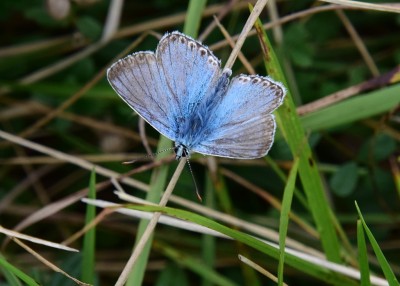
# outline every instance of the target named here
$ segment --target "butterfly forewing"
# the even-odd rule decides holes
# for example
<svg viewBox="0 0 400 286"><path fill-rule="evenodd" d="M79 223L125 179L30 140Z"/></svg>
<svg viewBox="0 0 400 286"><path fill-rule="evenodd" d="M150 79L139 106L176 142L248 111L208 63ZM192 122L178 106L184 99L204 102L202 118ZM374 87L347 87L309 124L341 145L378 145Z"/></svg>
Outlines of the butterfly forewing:
<svg viewBox="0 0 400 286"><path fill-rule="evenodd" d="M107 77L113 88L124 101L158 131L170 139L175 141L175 133L171 126L171 121L169 112L170 108L170 98L172 97L169 91L165 89L166 81L164 75L160 70L157 64L157 60L155 54L151 52L135 53L120 60L111 66L107 72Z"/></svg>
<svg viewBox="0 0 400 286"><path fill-rule="evenodd" d="M205 140L193 148L194 151L205 154L232 158L249 159L262 157L268 152L272 145L275 131L275 121L272 112L281 105L285 94L285 90L283 86L266 77L241 75L233 78L224 97L211 116L209 120L210 130L212 130Z"/></svg>
<svg viewBox="0 0 400 286"><path fill-rule="evenodd" d="M214 56L210 50L198 42L187 36L178 32L174 32L163 37L158 46L156 53L159 64L165 76L167 85L164 87L172 94L173 108L170 112L178 123L188 117L201 100L214 88L220 74L220 64L218 59Z"/></svg>

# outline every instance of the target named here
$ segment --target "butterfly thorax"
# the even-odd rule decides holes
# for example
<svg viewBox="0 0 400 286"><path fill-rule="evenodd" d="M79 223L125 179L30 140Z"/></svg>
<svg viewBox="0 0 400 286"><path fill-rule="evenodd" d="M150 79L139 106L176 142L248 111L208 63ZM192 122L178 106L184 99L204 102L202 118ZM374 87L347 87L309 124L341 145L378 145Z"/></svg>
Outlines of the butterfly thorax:
<svg viewBox="0 0 400 286"><path fill-rule="evenodd" d="M189 155L191 149L196 147L199 143L204 142L213 130L213 124L210 124L212 120L212 116L215 112L215 108L218 106L226 91L231 73L231 69L226 69L220 76L214 89L203 96L202 99L197 102L192 106L188 107L187 116L180 116L176 117L175 122L177 129L175 148L176 158L178 159Z"/></svg>
<svg viewBox="0 0 400 286"><path fill-rule="evenodd" d="M182 157L186 157L190 158L190 153L188 149L185 145L178 143L179 144L175 144L174 151L176 155L175 158L176 160L180 160Z"/></svg>

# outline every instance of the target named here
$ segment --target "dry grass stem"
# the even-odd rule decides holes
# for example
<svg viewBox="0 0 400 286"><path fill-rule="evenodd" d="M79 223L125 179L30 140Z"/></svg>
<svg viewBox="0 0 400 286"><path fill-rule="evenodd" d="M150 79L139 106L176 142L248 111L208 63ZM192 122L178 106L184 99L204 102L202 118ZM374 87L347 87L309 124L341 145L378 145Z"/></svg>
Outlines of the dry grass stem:
<svg viewBox="0 0 400 286"><path fill-rule="evenodd" d="M0 233L2 233L12 238L17 238L35 243L35 244L39 244L58 249L74 252L79 252L78 250L61 244L38 238L24 234L11 230L5 228L0 225Z"/></svg>
<svg viewBox="0 0 400 286"><path fill-rule="evenodd" d="M372 57L358 33L348 18L342 10L337 10L336 13L342 22L348 32L363 58L366 64L370 70L371 74L375 77L379 76L379 70Z"/></svg>
<svg viewBox="0 0 400 286"><path fill-rule="evenodd" d="M321 1L339 5L344 6L353 7L359 9L363 9L377 11L387 12L400 13L400 5L396 3L381 4L377 4L358 1L344 0L319 0Z"/></svg>
<svg viewBox="0 0 400 286"><path fill-rule="evenodd" d="M253 26L256 21L266 5L268 1L269 0L259 0L254 7L243 28L236 42L236 44L231 53L224 67L224 69L228 68L231 69L235 61L238 54L242 47L244 42Z"/></svg>
<svg viewBox="0 0 400 286"><path fill-rule="evenodd" d="M250 74L254 74L256 73L253 67L252 66L241 51L238 52L238 57L241 62L246 69ZM216 22L218 27L221 31L224 36L228 41L231 48L234 48L235 44L231 37L230 36L227 30L222 26L217 17L214 17L215 22Z"/></svg>
<svg viewBox="0 0 400 286"><path fill-rule="evenodd" d="M242 255L239 254L238 256L239 260L252 268L256 270L272 281L276 283L278 282L278 281L277 277L270 272L263 268L259 265ZM284 282L283 285L287 286L286 282L285 284Z"/></svg>
<svg viewBox="0 0 400 286"><path fill-rule="evenodd" d="M127 263L117 281L115 285L118 286L123 286L127 280L130 273L133 267L143 250L149 238L153 232L158 221L161 215L162 214L157 212L153 214L152 218L147 226L138 243L137 243L133 252ZM161 206L165 206L169 199L183 169L186 163L185 159L179 161L179 163L174 174L171 179L158 205Z"/></svg>
<svg viewBox="0 0 400 286"><path fill-rule="evenodd" d="M91 286L91 284L89 284L82 282L70 275L54 264L32 249L24 243L15 237L11 239L15 242L36 258L45 265L49 268L55 272L59 273L67 277L76 283L76 284L84 286Z"/></svg>

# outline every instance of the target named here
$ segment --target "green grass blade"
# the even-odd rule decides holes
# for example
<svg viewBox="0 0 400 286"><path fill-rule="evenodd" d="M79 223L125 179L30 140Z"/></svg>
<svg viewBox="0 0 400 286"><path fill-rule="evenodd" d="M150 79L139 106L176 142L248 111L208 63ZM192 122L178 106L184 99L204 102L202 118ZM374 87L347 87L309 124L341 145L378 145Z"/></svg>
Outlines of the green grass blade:
<svg viewBox="0 0 400 286"><path fill-rule="evenodd" d="M355 205L366 234L370 242L372 247L386 279L391 286L400 285L383 253L380 248L372 233L368 227L366 223L358 206L357 202L355 202Z"/></svg>
<svg viewBox="0 0 400 286"><path fill-rule="evenodd" d="M202 260L208 265L212 267L215 265L216 242L216 238L212 236L207 235L203 234L202 237ZM215 205L215 192L213 187L212 180L210 174L207 174L206 177L204 202L207 207L214 209ZM201 286L211 286L213 285L211 281L204 276Z"/></svg>
<svg viewBox="0 0 400 286"><path fill-rule="evenodd" d="M370 282L370 275L368 261L367 250L363 227L363 226L360 220L358 220L357 223L357 233L358 253L359 261L361 277L360 281L360 285L364 286L368 286L371 285Z"/></svg>
<svg viewBox="0 0 400 286"><path fill-rule="evenodd" d="M299 174L304 190L306 194L312 215L317 227L324 252L329 260L336 262L340 262L340 246L334 225L331 220L329 206L324 191L323 186L318 169L312 155L311 149L305 136L305 132L296 111L296 109L289 90L283 104L277 111L277 122L283 135L289 146L294 157L299 156ZM262 28L261 22L257 21L255 26L261 39L260 41L264 52L266 69L270 76L288 86L279 63L274 52L266 33Z"/></svg>
<svg viewBox="0 0 400 286"><path fill-rule="evenodd" d="M278 286L282 286L283 284L284 258L285 260L285 243L287 232L289 220L289 214L291 207L292 200L295 187L296 178L298 170L299 161L296 157L288 178L287 184L286 184L283 196L281 214L280 218L279 235L279 247L280 251L278 269Z"/></svg>
<svg viewBox="0 0 400 286"><path fill-rule="evenodd" d="M235 212L231 197L223 176L219 174L218 178L218 182L215 186L215 191L218 197L219 204L224 213L231 214L229 215L235 216ZM243 264L240 264L241 269L244 279L248 285L256 286L260 286L261 282L259 281L258 276L255 270ZM244 246L240 244L236 244L236 250L246 256L250 256L247 249L243 247Z"/></svg>
<svg viewBox="0 0 400 286"><path fill-rule="evenodd" d="M151 285L158 286L174 286L178 285L185 286L190 286L190 284L186 269L182 268L179 264L172 262L168 262L166 266L161 271L161 272L158 277L156 282Z"/></svg>
<svg viewBox="0 0 400 286"><path fill-rule="evenodd" d="M270 156L267 156L263 158L268 164L271 168L279 177L284 183L287 182L287 177L286 175L281 169L278 165ZM302 205L302 207L303 207L307 210L309 209L306 198L305 197L300 191L295 188L295 190L294 194L296 198Z"/></svg>
<svg viewBox="0 0 400 286"><path fill-rule="evenodd" d="M143 250L141 255L132 270L127 282L126 286L134 286L141 285L143 280L144 274L146 270L147 263L153 237L152 235ZM165 187L168 170L168 166L163 166L153 172L149 192L147 195L146 200L157 203ZM200 1L195 1L191 0L189 4L189 8L188 15L185 20L184 33L192 36L196 36L196 32L199 26L201 18L202 10L194 10L202 8L200 2L204 1L203 8L206 2L204 0ZM161 135L157 152L171 147L171 141ZM139 225L138 232L136 239L136 243L139 241L148 224L147 220L141 220ZM166 155L160 154L156 158L161 158ZM196 2L198 3L191 3Z"/></svg>
<svg viewBox="0 0 400 286"><path fill-rule="evenodd" d="M8 282L10 282L9 286L10 285L17 286L21 285L20 283L13 278L10 278L14 275L30 286L39 286L39 284L34 281L34 279L29 276L22 271L11 264L1 255L0 256L0 268L1 266L3 272L10 272L6 275L10 277Z"/></svg>
<svg viewBox="0 0 400 286"><path fill-rule="evenodd" d="M0 267L0 277L2 277L2 281L6 282L7 284L5 285L16 286L20 286L24 285L22 283L14 273L7 268L5 267ZM5 260L5 259L0 253L0 260ZM0 264L1 265L2 265L1 261Z"/></svg>
<svg viewBox="0 0 400 286"><path fill-rule="evenodd" d="M319 130L331 128L341 125L350 123L392 110L396 106L400 103L400 84L394 85L351 98L328 107L306 115L301 118L301 122L306 130Z"/></svg>
<svg viewBox="0 0 400 286"><path fill-rule="evenodd" d="M226 278L217 272L209 265L188 254L180 252L173 248L163 243L157 242L156 246L158 250L160 250L163 254L171 259L180 265L192 271L205 279L206 279L212 283L212 285L230 286L234 286L239 285Z"/></svg>
<svg viewBox="0 0 400 286"><path fill-rule="evenodd" d="M278 249L255 238L247 234L220 224L217 222L200 215L183 210L166 207L153 206L131 205L125 205L124 207L137 210L155 212L159 212L185 220L190 221L217 231L230 237L277 260L278 261L280 253ZM322 267L303 260L290 254L285 253L285 260L286 264L304 273L306 273L328 284L345 285L358 285L355 281L351 279L330 271Z"/></svg>
<svg viewBox="0 0 400 286"><path fill-rule="evenodd" d="M85 233L83 241L83 247L82 256L83 254L82 263L82 275L81 277L82 281L93 285L95 278L95 246L96 236L95 238L96 231L96 227L92 227ZM92 170L90 178L89 186L89 190L88 197L91 199L96 199L96 187L95 189L96 181L96 175L95 170ZM96 207L92 205L87 204L86 209L86 213L85 224L87 225L91 223L95 219L96 213Z"/></svg>
<svg viewBox="0 0 400 286"><path fill-rule="evenodd" d="M163 165L153 171L151 179L149 191L146 196L146 200L150 202L158 203L166 185L167 178L169 167L168 165ZM134 286L142 284L143 279L147 266L148 259L153 239L152 235L149 239L140 256L133 268L126 284L128 286ZM163 136L160 136L160 140L159 142L157 151L165 150L171 147L171 141ZM141 220L139 224L135 245L139 241L148 224L148 220ZM164 157L168 156L167 152L162 152L157 155L157 159L160 159Z"/></svg>
<svg viewBox="0 0 400 286"><path fill-rule="evenodd" d="M189 4L185 20L185 23L183 31L184 33L193 37L197 36L199 29L201 20L201 16L202 12L204 9L207 2L206 0L193 0L189 2Z"/></svg>

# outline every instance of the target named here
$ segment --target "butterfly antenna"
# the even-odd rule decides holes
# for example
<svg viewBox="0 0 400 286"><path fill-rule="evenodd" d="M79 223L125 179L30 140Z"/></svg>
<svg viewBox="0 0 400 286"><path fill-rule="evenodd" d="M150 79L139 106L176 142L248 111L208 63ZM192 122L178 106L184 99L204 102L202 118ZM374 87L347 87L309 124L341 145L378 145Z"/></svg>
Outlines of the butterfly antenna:
<svg viewBox="0 0 400 286"><path fill-rule="evenodd" d="M158 154L168 151L175 149L172 147L170 148L169 148L150 154L148 154L139 158L134 160L128 161L123 162L122 164L126 165L128 164L132 164L140 160L149 158L150 156L153 160Z"/></svg>
<svg viewBox="0 0 400 286"><path fill-rule="evenodd" d="M186 157L188 167L192 177L194 184L196 192L196 194L200 202L202 202L202 198L199 192L199 190L197 186L196 182L191 166L190 162L188 157Z"/></svg>

